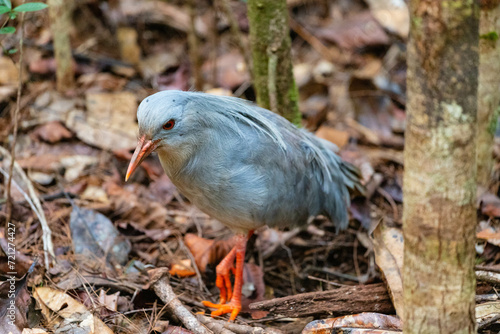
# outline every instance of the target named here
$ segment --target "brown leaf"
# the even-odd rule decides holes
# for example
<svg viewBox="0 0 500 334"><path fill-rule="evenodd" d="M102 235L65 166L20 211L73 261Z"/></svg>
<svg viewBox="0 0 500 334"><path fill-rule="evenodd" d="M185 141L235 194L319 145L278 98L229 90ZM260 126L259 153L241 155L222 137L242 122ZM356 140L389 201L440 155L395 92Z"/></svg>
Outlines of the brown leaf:
<svg viewBox="0 0 500 334"><path fill-rule="evenodd" d="M265 286L262 269L255 264L251 263L244 263L244 267L243 278L244 283L242 289L242 311L251 313L252 319L260 319L266 316L270 312L259 310L251 310L248 306L252 303L264 300L265 292Z"/></svg>
<svg viewBox="0 0 500 334"><path fill-rule="evenodd" d="M175 191L176 193L176 188L166 174L162 172L160 177L155 180L151 182L148 188L152 196L159 202L165 205L169 204L174 197Z"/></svg>
<svg viewBox="0 0 500 334"><path fill-rule="evenodd" d="M363 47L381 45L386 45L390 43L389 37L384 30L374 18L370 12L366 11L350 17L338 23L336 22L331 26L320 29L316 32L316 36L327 41L336 43L339 47L350 50L358 49Z"/></svg>
<svg viewBox="0 0 500 334"><path fill-rule="evenodd" d="M229 246L226 245L228 241L226 240L222 240L218 241L201 238L196 235L191 233L187 233L184 238L184 241L187 247L188 247L194 258L197 266L200 272L204 273L208 264L214 265L218 263L230 250L234 245L234 243Z"/></svg>
<svg viewBox="0 0 500 334"><path fill-rule="evenodd" d="M490 217L500 217L500 198L493 194L488 192L485 192L480 195L479 199L480 203L481 213Z"/></svg>
<svg viewBox="0 0 500 334"><path fill-rule="evenodd" d="M488 227L477 233L476 238L485 240L489 243L498 246L500 246L500 232L495 230L491 227Z"/></svg>
<svg viewBox="0 0 500 334"><path fill-rule="evenodd" d="M85 331L103 334L111 334L113 333L110 328L105 325L99 318L95 316L81 303L77 301L65 293L64 292L47 287L37 287L34 292L33 295L41 307L42 313L46 319L51 321L52 324L57 323L63 323L64 319L70 320L75 325ZM58 316L54 318L54 312Z"/></svg>
<svg viewBox="0 0 500 334"><path fill-rule="evenodd" d="M136 120L137 101L135 95L129 92L118 92L116 93L87 93L86 100L87 113L76 109L69 112L66 122L66 125L75 132L78 138L88 144L96 146L103 149L113 150L122 149L133 149L136 145L136 135L138 131Z"/></svg>
<svg viewBox="0 0 500 334"><path fill-rule="evenodd" d="M349 139L349 134L347 131L343 131L337 130L332 127L326 125L322 125L315 133L318 137L329 141L341 148L348 143Z"/></svg>
<svg viewBox="0 0 500 334"><path fill-rule="evenodd" d="M176 326L170 326L172 325L168 326L166 330L161 333L164 334L193 334L193 332L186 329L182 327Z"/></svg>
<svg viewBox="0 0 500 334"><path fill-rule="evenodd" d="M18 78L18 68L14 62L8 57L2 57L4 56L0 57L0 86L6 85L6 86L10 85L14 86L17 84Z"/></svg>
<svg viewBox="0 0 500 334"><path fill-rule="evenodd" d="M383 273L388 287L389 293L393 302L397 314L402 315L404 311L403 296L402 273L404 249L404 241L401 229L386 226L384 223L380 223L375 230L372 238L374 247L375 257L375 261Z"/></svg>
<svg viewBox="0 0 500 334"><path fill-rule="evenodd" d="M231 90L235 89L245 82L250 80L248 70L243 56L238 51L232 51L218 57L216 62L217 70L217 86L220 87ZM210 59L203 65L202 70L205 78L210 78L214 64Z"/></svg>
<svg viewBox="0 0 500 334"><path fill-rule="evenodd" d="M191 265L191 260L187 259L186 260L182 260L181 263L176 263L172 265L172 267L169 271L170 275L174 276L183 277L188 277L196 275L196 273L193 269Z"/></svg>
<svg viewBox="0 0 500 334"><path fill-rule="evenodd" d="M26 286L26 280L16 281L15 277L10 276L7 281L2 282L0 286L0 332L16 334L22 332L23 328L28 327L27 313L30 302L30 296ZM11 294L15 292L15 297L11 299Z"/></svg>
<svg viewBox="0 0 500 334"><path fill-rule="evenodd" d="M302 333L305 334L325 334L332 333L335 329L344 328L359 329L363 328L372 329L369 333L375 334L376 333L384 334L395 333L400 333L402 329L402 323L399 318L389 315L369 312L361 313L360 314L350 315L335 318L316 320L308 324L304 329ZM355 331L349 331L349 333L359 333Z"/></svg>

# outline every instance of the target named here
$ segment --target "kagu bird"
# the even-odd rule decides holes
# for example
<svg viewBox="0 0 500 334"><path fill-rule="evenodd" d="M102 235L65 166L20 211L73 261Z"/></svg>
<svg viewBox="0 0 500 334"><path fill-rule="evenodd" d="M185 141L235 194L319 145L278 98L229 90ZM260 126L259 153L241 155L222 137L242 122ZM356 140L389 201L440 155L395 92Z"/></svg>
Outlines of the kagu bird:
<svg viewBox="0 0 500 334"><path fill-rule="evenodd" d="M193 92L173 91L163 91L148 97L140 104L137 114L140 138L126 174L126 180L148 155L156 149L164 171L182 194L201 210L226 225L236 233L236 245L216 268L217 277L216 284L220 291L220 304L204 302L205 306L213 308L212 316L231 313L230 320L234 320L241 309L242 272L248 235L261 226L282 227L306 224L309 217L324 214L332 220L338 229L344 229L348 224L349 189L362 189L356 168L343 160L334 153L336 146L296 127L281 116L241 99ZM234 292L231 291L230 271L236 258Z"/></svg>

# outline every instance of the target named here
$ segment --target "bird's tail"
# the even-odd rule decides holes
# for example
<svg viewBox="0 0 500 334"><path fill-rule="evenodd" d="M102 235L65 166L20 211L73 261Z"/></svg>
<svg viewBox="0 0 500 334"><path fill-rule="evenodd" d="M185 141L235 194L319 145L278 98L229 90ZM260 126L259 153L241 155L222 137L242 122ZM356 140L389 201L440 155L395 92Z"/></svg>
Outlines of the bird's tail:
<svg viewBox="0 0 500 334"><path fill-rule="evenodd" d="M345 185L349 188L351 195L356 196L360 196L358 195L364 196L366 192L364 185L362 185L361 180L362 177L360 171L357 167L350 163L342 160L340 164L340 169L343 175Z"/></svg>

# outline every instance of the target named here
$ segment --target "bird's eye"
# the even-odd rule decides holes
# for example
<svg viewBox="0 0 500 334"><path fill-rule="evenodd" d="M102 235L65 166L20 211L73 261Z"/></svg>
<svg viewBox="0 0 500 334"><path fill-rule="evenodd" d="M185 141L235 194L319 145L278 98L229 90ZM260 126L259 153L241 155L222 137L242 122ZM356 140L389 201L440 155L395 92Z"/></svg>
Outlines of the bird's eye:
<svg viewBox="0 0 500 334"><path fill-rule="evenodd" d="M163 129L165 130L169 130L173 128L175 124L175 121L172 119L170 120L163 125Z"/></svg>

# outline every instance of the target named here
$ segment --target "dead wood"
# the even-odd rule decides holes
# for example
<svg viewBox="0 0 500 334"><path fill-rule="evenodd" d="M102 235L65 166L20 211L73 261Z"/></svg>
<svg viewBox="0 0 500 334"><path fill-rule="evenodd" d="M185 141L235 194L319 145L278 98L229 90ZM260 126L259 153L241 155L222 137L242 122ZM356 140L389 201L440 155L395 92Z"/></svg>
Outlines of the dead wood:
<svg viewBox="0 0 500 334"><path fill-rule="evenodd" d="M364 312L393 313L395 312L387 290L384 284L373 284L369 285L363 285L343 287L333 290L300 294L281 298L258 302L250 304L250 309L268 311L275 315L279 315L287 317L303 317L321 315L326 315L339 316Z"/></svg>

